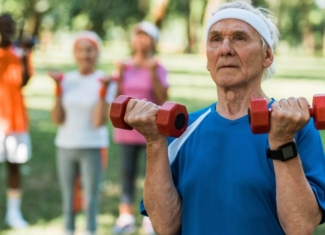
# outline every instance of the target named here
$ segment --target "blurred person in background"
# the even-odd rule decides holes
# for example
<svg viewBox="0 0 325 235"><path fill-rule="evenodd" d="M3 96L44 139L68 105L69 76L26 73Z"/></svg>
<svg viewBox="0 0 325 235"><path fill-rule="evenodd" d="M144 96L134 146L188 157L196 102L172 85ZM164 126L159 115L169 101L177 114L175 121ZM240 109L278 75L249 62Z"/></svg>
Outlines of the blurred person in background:
<svg viewBox="0 0 325 235"><path fill-rule="evenodd" d="M22 192L21 187L21 181L20 168L21 164L25 163L31 158L31 145L28 130L28 121L27 112L23 98L22 89L28 82L33 72L31 64L31 46L33 45L22 39L22 32L17 43L14 43L16 24L11 15L7 13L0 15L0 33L1 37L0 42L0 162L7 162L8 175L7 194L7 208L5 220L8 226L18 229L25 228L28 224L23 217L20 209Z"/></svg>
<svg viewBox="0 0 325 235"><path fill-rule="evenodd" d="M164 103L167 99L168 84L167 79L167 71L154 57L158 40L159 32L158 28L153 24L149 22L140 22L135 26L131 40L132 53L131 57L118 64L118 95L126 95L141 99L145 99L153 102L159 105ZM120 145L121 173L121 190L119 210L119 216L116 221L113 231L114 234L128 234L136 231L133 209L135 187L137 162L138 159L145 151L146 142L143 136L135 130L129 131L130 130L114 129L114 141ZM154 234L149 217L144 217L142 223L142 229L145 234ZM145 161L145 156L141 156Z"/></svg>
<svg viewBox="0 0 325 235"><path fill-rule="evenodd" d="M107 159L107 150L109 143L109 134L106 125L109 107L109 101L114 99L116 94L116 85L112 82L110 77L106 76L103 71L95 69L100 53L100 39L96 33L89 31L83 31L78 34L74 42L73 51L78 69L74 71L64 74L56 72L50 72L49 75L56 81L56 94L55 103L52 113L52 119L54 123L58 125L58 129L55 140L55 144L57 148L57 167L63 202L63 209L65 225L65 235L74 235L75 227L74 192L75 178L80 174L84 191L86 222L87 220L86 235L92 235L96 234L97 223L96 219L98 211L99 190L102 173L103 159Z"/></svg>

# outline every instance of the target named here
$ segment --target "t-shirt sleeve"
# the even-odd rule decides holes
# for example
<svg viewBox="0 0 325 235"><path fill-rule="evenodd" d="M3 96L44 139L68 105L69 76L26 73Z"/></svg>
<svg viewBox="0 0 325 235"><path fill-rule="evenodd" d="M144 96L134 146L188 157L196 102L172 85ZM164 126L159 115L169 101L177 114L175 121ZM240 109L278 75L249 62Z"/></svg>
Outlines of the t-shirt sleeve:
<svg viewBox="0 0 325 235"><path fill-rule="evenodd" d="M164 66L163 66L159 64L157 68L157 74L160 81L163 86L167 88L169 87L169 84L167 79L167 75L168 73Z"/></svg>
<svg viewBox="0 0 325 235"><path fill-rule="evenodd" d="M318 203L322 211L323 215L321 223L325 223L325 194L324 196L325 188L325 159L323 147L319 131L316 130L313 125L313 119L297 134L296 139L298 150L303 166L304 171L307 179L314 193Z"/></svg>
<svg viewBox="0 0 325 235"><path fill-rule="evenodd" d="M148 215L146 211L146 209L144 205L143 198L140 202L140 213L145 216L149 216Z"/></svg>

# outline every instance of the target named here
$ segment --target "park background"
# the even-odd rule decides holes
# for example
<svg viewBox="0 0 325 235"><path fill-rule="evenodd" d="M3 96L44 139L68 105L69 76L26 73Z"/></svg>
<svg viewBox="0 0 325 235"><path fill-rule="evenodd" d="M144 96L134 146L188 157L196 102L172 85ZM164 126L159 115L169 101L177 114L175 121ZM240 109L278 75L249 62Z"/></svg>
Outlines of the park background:
<svg viewBox="0 0 325 235"><path fill-rule="evenodd" d="M7 12L12 13L17 22L17 34L22 31L25 38L33 37L37 39L34 51L35 74L24 90L25 98L29 113L33 152L33 159L22 167L24 177L23 190L24 194L22 209L26 219L31 225L28 229L21 231L10 230L3 223L6 205L5 192L6 170L4 164L0 165L0 198L0 235L56 235L62 233L61 199L57 179L55 159L55 148L53 144L56 128L51 122L49 113L53 103L54 84L46 74L50 70L70 71L75 68L71 50L74 34L81 30L94 30L102 37L103 45L99 67L109 74L114 70L114 61L124 59L130 54L129 39L134 24L142 20L153 21L161 30L157 57L167 68L169 72L168 78L171 85L169 92L169 99L186 105L190 112L204 107L216 101L215 86L205 68L206 60L204 54L204 31L207 18L216 7L224 1L220 0L0 0L0 13ZM281 41L276 52L276 64L277 72L273 79L263 82L263 87L268 95L277 99L293 96L304 96L311 102L313 94L325 93L325 0L259 0L252 3L257 6L262 6L272 11L281 34ZM99 226L98 235L109 234L118 214L119 180L119 152L117 146L111 140L109 164L104 174L101 191L100 213L98 217ZM138 177L137 203L142 198L143 178ZM77 219L78 235L82 232L85 225L83 216L79 215ZM319 226L313 235L325 235L325 226ZM135 207L138 226L141 221L138 207ZM144 171L144 163L139 161L139 167ZM325 131L321 131L323 141L325 145ZM108 122L107 126L112 134L112 126ZM136 234L142 234L140 229Z"/></svg>

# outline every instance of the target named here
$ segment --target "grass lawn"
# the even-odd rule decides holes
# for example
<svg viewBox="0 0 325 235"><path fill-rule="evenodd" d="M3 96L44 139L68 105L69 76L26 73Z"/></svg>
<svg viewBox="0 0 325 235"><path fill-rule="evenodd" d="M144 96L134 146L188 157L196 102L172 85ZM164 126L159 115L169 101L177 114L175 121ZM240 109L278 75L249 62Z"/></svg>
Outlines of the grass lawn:
<svg viewBox="0 0 325 235"><path fill-rule="evenodd" d="M33 79L25 90L26 100L29 112L33 150L33 159L22 167L22 172L24 176L24 201L22 209L31 226L26 230L19 232L6 228L3 221L5 210L5 190L0 191L0 235L28 234L33 235L58 235L62 233L61 201L56 172L55 153L53 142L57 128L51 123L49 111L53 103L53 82L45 76L48 69L59 69L65 71L73 69L71 57L64 49L57 47L46 53L37 51L35 54L36 74ZM169 71L169 80L171 84L170 99L186 105L189 111L193 111L208 105L215 101L215 88L205 69L204 58L194 55L161 55L160 59L167 67ZM276 98L305 95L310 100L312 93L324 93L325 85L325 60L320 58L284 57L278 57L277 62L278 72L276 77L263 85L266 91ZM98 235L109 234L118 213L119 180L119 152L117 147L111 140L109 165L104 174L101 190L101 197ZM126 55L126 51L120 51L114 47L102 54L102 61L107 62L102 64L101 68L107 72L111 72L113 68L111 62L117 58L122 58ZM137 180L138 189L135 210L138 226L142 219L139 214L138 203L141 197L143 185L143 173ZM5 188L6 167L2 164L0 168L0 184ZM79 215L77 219L78 235L82 232L85 225L83 216ZM314 235L325 234L325 226L320 226ZM139 171L143 172L144 165L142 160L139 164ZM324 142L325 133L321 132ZM111 130L111 124L107 126ZM141 234L140 229L137 234Z"/></svg>

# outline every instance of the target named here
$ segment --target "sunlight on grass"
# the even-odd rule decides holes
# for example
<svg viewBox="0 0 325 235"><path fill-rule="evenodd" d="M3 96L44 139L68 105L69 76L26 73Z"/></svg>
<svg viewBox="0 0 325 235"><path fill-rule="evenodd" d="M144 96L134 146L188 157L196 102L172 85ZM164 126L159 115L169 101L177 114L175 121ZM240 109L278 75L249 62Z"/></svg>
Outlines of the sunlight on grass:
<svg viewBox="0 0 325 235"><path fill-rule="evenodd" d="M63 234L63 220L61 216L50 221L43 221L41 220L37 221L37 223L33 225L28 228L21 231L11 231L9 230L5 232L1 233L1 235L58 235ZM106 215L99 215L98 218L98 223L106 226L104 226L100 227L98 231L98 235L102 235L107 234L107 226L112 225L113 225L115 221L115 217L113 215L109 214L104 214ZM75 235L84 235L85 220L85 216L82 214L78 214L76 218L76 231Z"/></svg>

